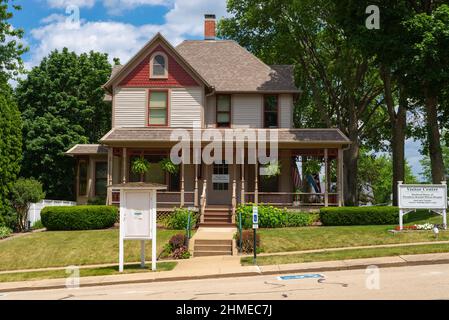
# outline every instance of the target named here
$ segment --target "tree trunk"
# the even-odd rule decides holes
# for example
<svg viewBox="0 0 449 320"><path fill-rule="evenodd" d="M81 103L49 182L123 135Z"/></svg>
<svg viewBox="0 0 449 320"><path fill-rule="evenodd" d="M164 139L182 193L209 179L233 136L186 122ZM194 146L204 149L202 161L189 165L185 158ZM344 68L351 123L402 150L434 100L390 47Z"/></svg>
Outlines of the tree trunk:
<svg viewBox="0 0 449 320"><path fill-rule="evenodd" d="M436 96L431 94L426 89L425 101L427 124L426 122L428 136L427 136L429 151L429 155L431 163L432 182L436 184L446 180L444 164L442 154L442 150L440 140L439 123L438 125L437 111L438 101Z"/></svg>
<svg viewBox="0 0 449 320"><path fill-rule="evenodd" d="M359 142L358 126L357 117L354 111L349 116L348 133L348 137L352 143L349 147L344 153L344 195L345 205L352 206L358 205L358 169L359 147L360 149Z"/></svg>
<svg viewBox="0 0 449 320"><path fill-rule="evenodd" d="M406 97L400 97L400 101L398 111L394 121L391 122L392 126L392 138L391 142L392 146L392 165L393 169L392 182L393 204L396 207L398 203L397 181L404 181L405 177L405 149L404 151L405 139L406 116L407 102Z"/></svg>
<svg viewBox="0 0 449 320"><path fill-rule="evenodd" d="M407 99L404 93L400 92L399 104L397 112L395 110L395 102L394 102L390 68L381 65L381 74L383 82L385 99L389 116L391 128L391 145L393 174L392 175L392 192L393 196L392 203L396 206L398 202L397 185L397 181L404 181L405 173L405 152L404 148L405 142L406 113L407 109Z"/></svg>

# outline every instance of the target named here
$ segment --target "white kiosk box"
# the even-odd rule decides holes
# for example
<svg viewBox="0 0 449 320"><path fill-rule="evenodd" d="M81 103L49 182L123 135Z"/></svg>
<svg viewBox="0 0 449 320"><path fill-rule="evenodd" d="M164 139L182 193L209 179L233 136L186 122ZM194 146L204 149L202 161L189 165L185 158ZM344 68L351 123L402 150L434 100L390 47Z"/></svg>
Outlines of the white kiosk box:
<svg viewBox="0 0 449 320"><path fill-rule="evenodd" d="M141 266L144 267L145 263L145 240L152 240L152 270L156 270L156 209L157 197L156 199L157 190L164 190L168 187L160 184L135 182L137 183L128 183L112 185L108 187L120 191L120 221L119 244L119 272L122 272L124 267L124 240L141 240Z"/></svg>
<svg viewBox="0 0 449 320"><path fill-rule="evenodd" d="M402 184L402 181L398 181L398 195L399 217L400 230L403 230L403 216L409 212L418 209L429 209L443 216L443 225L446 230L447 226L447 220L446 216L447 204L447 185L445 181L440 184Z"/></svg>

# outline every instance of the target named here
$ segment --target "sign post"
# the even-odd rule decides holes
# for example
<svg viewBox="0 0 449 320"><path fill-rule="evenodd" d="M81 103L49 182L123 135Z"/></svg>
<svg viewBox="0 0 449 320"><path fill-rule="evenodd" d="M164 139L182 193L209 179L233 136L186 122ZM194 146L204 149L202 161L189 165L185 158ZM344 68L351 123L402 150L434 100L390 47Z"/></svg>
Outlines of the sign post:
<svg viewBox="0 0 449 320"><path fill-rule="evenodd" d="M447 230L447 218L446 214L447 206L447 185L445 181L440 184L430 184L426 185L418 184L403 184L402 181L398 181L398 195L399 217L399 224L400 230L403 230L403 216L411 211L418 209L428 209L433 211L438 214L443 216L443 228Z"/></svg>
<svg viewBox="0 0 449 320"><path fill-rule="evenodd" d="M257 246L256 235L256 231L258 228L258 208L257 206L253 206L253 216L252 214L253 230L254 234L253 235L254 239L252 240L254 241L253 246L254 257L253 260L254 265L256 265L257 253Z"/></svg>

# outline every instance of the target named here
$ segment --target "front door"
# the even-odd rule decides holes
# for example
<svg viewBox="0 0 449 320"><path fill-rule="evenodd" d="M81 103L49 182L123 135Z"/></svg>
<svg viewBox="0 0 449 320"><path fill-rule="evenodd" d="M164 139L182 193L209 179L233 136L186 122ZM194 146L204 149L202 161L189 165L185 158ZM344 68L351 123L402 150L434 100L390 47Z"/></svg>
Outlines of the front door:
<svg viewBox="0 0 449 320"><path fill-rule="evenodd" d="M231 170L232 166L224 162L221 163L215 163L210 166L209 174L208 178L207 195L207 204L216 205L232 205L232 185L233 175Z"/></svg>

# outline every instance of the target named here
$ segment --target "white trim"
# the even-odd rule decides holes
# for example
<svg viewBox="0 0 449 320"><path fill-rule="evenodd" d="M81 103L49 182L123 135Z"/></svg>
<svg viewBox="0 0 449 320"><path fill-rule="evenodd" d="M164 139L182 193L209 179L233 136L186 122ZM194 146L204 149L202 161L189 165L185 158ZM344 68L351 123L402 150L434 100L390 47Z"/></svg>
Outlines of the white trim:
<svg viewBox="0 0 449 320"><path fill-rule="evenodd" d="M160 51L156 51L151 55L149 63L149 79L168 79L168 57L164 52ZM155 57L159 55L162 56L164 59L164 74L162 75L154 75L153 70L153 65Z"/></svg>

